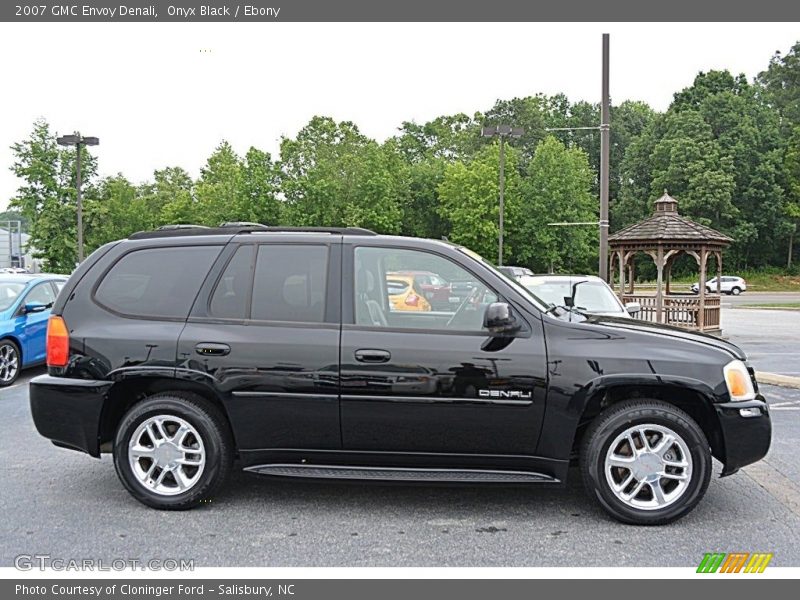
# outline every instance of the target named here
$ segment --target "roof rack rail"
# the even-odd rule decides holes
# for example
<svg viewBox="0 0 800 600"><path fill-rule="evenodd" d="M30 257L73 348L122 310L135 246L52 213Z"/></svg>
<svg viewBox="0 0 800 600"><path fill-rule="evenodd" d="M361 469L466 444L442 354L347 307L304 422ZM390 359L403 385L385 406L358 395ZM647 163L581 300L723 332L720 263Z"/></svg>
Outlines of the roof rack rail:
<svg viewBox="0 0 800 600"><path fill-rule="evenodd" d="M223 224L219 227L210 227L199 225L172 225L162 226L153 231L142 231L131 234L128 238L132 240L168 237L206 235L233 235L247 233L326 233L338 235L352 235L375 236L375 232L367 229L355 227L305 227L283 226L271 226L255 223L231 222Z"/></svg>
<svg viewBox="0 0 800 600"><path fill-rule="evenodd" d="M166 224L158 227L157 230L175 230L192 229L199 228L204 229L208 229L208 227L203 225L191 224Z"/></svg>

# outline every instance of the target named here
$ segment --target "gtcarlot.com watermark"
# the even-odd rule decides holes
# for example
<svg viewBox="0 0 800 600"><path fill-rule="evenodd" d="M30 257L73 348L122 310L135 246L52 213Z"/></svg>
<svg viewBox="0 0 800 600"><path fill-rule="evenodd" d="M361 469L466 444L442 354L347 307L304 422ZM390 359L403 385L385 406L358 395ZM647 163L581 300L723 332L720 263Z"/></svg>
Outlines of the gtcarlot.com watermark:
<svg viewBox="0 0 800 600"><path fill-rule="evenodd" d="M157 558L144 560L133 558L116 558L112 559L92 558L71 558L57 557L47 554L22 554L15 557L14 564L15 568L22 571L40 570L67 571L124 571L128 570L141 571L194 571L194 559Z"/></svg>

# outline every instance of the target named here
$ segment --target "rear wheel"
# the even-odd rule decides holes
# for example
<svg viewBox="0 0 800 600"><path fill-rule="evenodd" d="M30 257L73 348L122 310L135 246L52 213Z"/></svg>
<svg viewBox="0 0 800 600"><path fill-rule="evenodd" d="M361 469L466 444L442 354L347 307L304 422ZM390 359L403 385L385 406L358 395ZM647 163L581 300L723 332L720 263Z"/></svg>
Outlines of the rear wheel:
<svg viewBox="0 0 800 600"><path fill-rule="evenodd" d="M21 356L19 348L12 340L5 339L0 342L0 387L4 387L12 385L17 379L19 375L21 367Z"/></svg>
<svg viewBox="0 0 800 600"><path fill-rule="evenodd" d="M585 435L581 450L581 469L585 485L609 514L618 520L629 524L656 525L670 523L691 511L703 497L709 483L711 471L711 457L709 445L703 431L689 415L670 404L654 400L630 400L613 406L599 415Z"/></svg>
<svg viewBox="0 0 800 600"><path fill-rule="evenodd" d="M139 501L153 508L179 510L191 508L210 498L223 482L230 471L233 457L233 446L226 421L217 408L199 396L180 392L168 392L155 395L133 406L123 418L118 427L114 444L114 463L119 478L128 491Z"/></svg>

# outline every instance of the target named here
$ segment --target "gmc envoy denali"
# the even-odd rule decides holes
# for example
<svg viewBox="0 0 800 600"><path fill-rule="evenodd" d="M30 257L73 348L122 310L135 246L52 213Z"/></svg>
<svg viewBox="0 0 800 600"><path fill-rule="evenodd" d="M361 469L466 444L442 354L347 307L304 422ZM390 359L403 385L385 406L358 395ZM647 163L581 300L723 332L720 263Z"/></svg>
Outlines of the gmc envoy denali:
<svg viewBox="0 0 800 600"><path fill-rule="evenodd" d="M578 461L586 490L617 520L638 524L666 524L686 514L700 501L708 486L714 457L722 463L723 477L765 456L771 439L770 411L740 348L714 337L630 319L586 315L573 307L548 305L469 250L446 242L379 235L357 228L298 229L229 223L218 228L185 227L137 234L98 249L73 273L54 304L47 331L47 372L30 383L31 412L38 431L57 445L97 456L110 451L121 483L139 501L158 509L188 509L213 496L235 464L247 471L271 476L434 483L563 484L572 461ZM387 284L387 273L432 272L446 282L449 302L436 310Z"/></svg>

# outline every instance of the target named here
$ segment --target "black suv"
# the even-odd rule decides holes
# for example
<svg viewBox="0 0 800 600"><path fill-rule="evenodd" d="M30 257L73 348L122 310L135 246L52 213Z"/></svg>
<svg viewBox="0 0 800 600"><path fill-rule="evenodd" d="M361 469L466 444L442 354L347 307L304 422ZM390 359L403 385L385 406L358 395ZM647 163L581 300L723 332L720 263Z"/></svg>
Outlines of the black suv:
<svg viewBox="0 0 800 600"><path fill-rule="evenodd" d="M115 467L124 486L141 502L160 509L186 509L212 497L235 463L248 472L285 477L434 482L561 484L572 460L579 459L585 487L613 517L628 523L661 524L681 517L696 505L707 490L714 456L723 463L722 476L764 457L772 437L769 412L741 349L721 339L630 319L591 316L545 304L469 250L443 241L384 236L356 228L298 229L241 225L213 229L189 228L140 233L98 249L73 274L57 299L48 328L48 371L30 384L31 410L38 431L57 445L90 453L113 452ZM470 291L452 297L447 310L407 305L387 290L387 272L426 271L463 284Z"/></svg>

